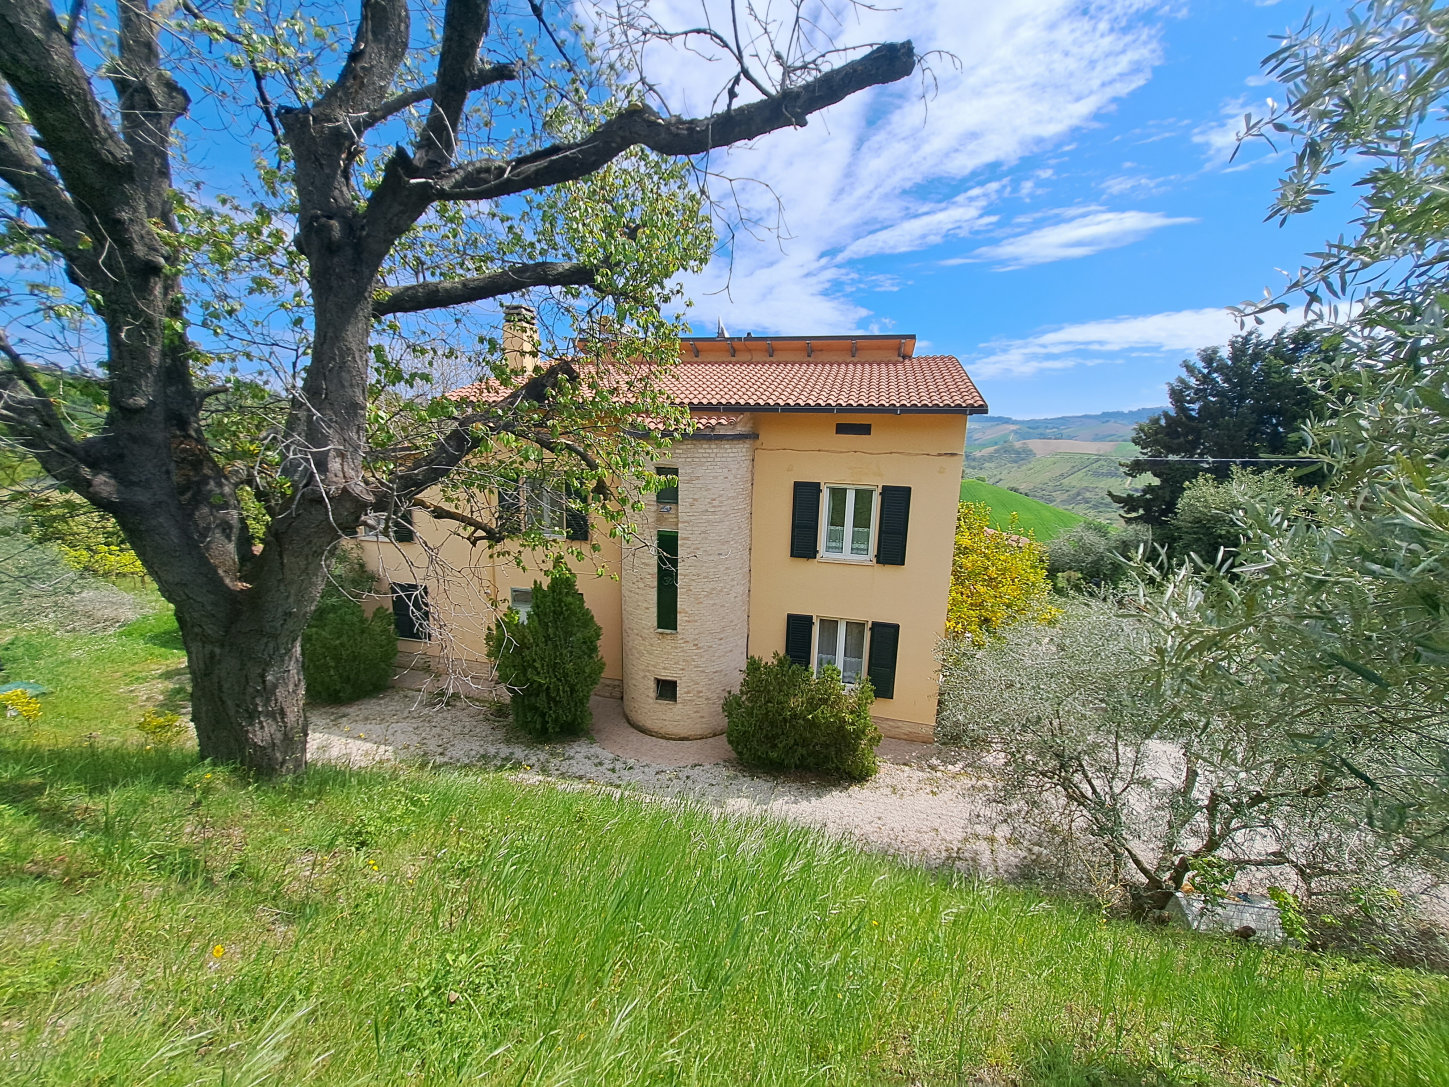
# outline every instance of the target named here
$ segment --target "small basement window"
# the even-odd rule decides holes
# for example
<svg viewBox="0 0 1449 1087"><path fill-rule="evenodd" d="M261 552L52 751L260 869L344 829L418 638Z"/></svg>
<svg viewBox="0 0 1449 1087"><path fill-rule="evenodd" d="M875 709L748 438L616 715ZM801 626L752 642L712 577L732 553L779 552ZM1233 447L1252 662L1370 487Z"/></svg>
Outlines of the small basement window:
<svg viewBox="0 0 1449 1087"><path fill-rule="evenodd" d="M872 424L868 423L856 423L840 422L836 424L835 431L837 435L858 435L867 436L871 434L872 430Z"/></svg>
<svg viewBox="0 0 1449 1087"><path fill-rule="evenodd" d="M678 702L678 680L655 678L655 695L657 701Z"/></svg>

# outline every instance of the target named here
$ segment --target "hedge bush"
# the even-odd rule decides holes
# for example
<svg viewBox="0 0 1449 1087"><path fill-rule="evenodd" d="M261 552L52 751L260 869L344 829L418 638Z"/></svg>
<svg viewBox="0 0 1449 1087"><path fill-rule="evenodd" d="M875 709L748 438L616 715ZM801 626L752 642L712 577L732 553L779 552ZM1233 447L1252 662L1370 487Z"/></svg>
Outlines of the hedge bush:
<svg viewBox="0 0 1449 1087"><path fill-rule="evenodd" d="M397 652L397 638L391 609L381 608L368 615L359 601L375 590L375 579L356 552L347 548L337 555L315 612L302 637L303 669L308 698L321 703L345 703L385 690L393 676Z"/></svg>
<svg viewBox="0 0 1449 1087"><path fill-rule="evenodd" d="M839 670L827 666L818 677L778 652L770 663L750 656L740 690L727 696L722 706L728 722L727 741L745 766L772 772L811 771L842 780L863 781L877 773L878 763L875 746L882 738L869 713L875 696L869 680L864 677L854 689L845 687Z"/></svg>
<svg viewBox="0 0 1449 1087"><path fill-rule="evenodd" d="M564 568L555 568L546 584L534 581L531 611L526 621L511 609L495 626L488 638L489 655L496 664L499 681L510 690L512 715L516 724L532 737L544 740L584 734L592 722L590 699L604 671L604 662L599 653L601 630L577 588L576 577Z"/></svg>

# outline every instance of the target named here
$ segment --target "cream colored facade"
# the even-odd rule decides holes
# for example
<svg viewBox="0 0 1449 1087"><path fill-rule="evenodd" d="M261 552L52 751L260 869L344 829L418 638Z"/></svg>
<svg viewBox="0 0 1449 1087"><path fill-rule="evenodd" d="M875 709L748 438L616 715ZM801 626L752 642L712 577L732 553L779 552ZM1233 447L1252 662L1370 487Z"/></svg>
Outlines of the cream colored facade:
<svg viewBox="0 0 1449 1087"><path fill-rule="evenodd" d="M593 525L591 542L600 546L584 569L575 563L580 589L601 627L605 671L599 694L623 698L626 717L640 730L673 739L717 735L726 728L720 702L737 687L748 655L769 658L792 647L799 660L806 617L810 625L809 664L817 665L821 629L823 620L865 625L871 639L896 627L892 696L877 698L873 712L885 736L929 741L937 711L936 646L944 631L967 418L966 410L740 410L721 417L712 404L704 425L660 455L656 463L679 474L678 505L648 500L635 534L622 541ZM484 637L515 588L528 589L547 563L543 556L525 557L524 570L464 541L449 524L415 513L416 543L364 540L367 559L383 582L426 585L433 639L404 643L404 661L485 690L491 687ZM820 485L817 534L823 534L831 485L874 494L870 555L846 558L792 556L791 539L798 532L797 483ZM909 519L901 565L875 561L883 488L909 488ZM658 629L659 532L678 532L677 630ZM787 646L787 621L798 631L793 646Z"/></svg>

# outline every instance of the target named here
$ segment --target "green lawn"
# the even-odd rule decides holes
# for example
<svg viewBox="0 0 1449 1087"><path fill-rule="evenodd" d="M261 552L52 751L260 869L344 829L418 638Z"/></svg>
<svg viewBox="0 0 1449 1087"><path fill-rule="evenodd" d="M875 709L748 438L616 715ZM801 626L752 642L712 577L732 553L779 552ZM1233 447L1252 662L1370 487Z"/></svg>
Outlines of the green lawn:
<svg viewBox="0 0 1449 1087"><path fill-rule="evenodd" d="M1111 922L1082 905L904 866L806 832L588 789L564 791L502 771L408 767L366 772L319 767L286 784L262 784L195 762L192 750L147 744L132 727L143 707L175 701L180 659L171 622L162 616L113 635L0 635L7 675L52 686L38 732L0 720L0 1082L19 1084L567 1084L1295 1084L1449 1084L1449 983L1442 977Z"/></svg>
<svg viewBox="0 0 1449 1087"><path fill-rule="evenodd" d="M1038 541L1047 541L1086 519L1080 514L1043 503L1033 498L976 479L966 479L961 482L960 501L982 503L991 507L998 527L1005 529L1009 527L1010 514L1017 513L1019 529L1032 532Z"/></svg>

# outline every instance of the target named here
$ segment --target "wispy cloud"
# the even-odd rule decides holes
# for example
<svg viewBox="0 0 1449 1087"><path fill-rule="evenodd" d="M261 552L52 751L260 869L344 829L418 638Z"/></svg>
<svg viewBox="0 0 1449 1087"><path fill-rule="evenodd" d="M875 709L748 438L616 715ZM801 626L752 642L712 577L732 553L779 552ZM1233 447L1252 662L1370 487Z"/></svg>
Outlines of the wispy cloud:
<svg viewBox="0 0 1449 1087"><path fill-rule="evenodd" d="M1160 58L1158 15L1140 0L1105 0L1086 6L1074 0L1031 0L963 5L961 0L917 0L895 8L854 7L840 38L860 42L911 39L931 57L926 99L920 78L866 91L833 107L802 128L781 132L714 156L709 166L723 176L757 181L729 189L743 219L769 224L784 216L780 236L736 236L731 249L687 285L700 319L711 325L718 315L731 327L778 333L803 329L862 330L872 316L850 293L861 285L852 264L861 259L917 252L986 227L1005 190L982 185L982 174L1063 144L1069 136L1147 80ZM709 110L722 83L722 70L685 51L660 47L647 57L653 79L680 114ZM650 12L670 25L699 25L701 0L653 0ZM810 0L804 14L823 18L824 4ZM707 7L721 8L720 0L702 0Z"/></svg>
<svg viewBox="0 0 1449 1087"><path fill-rule="evenodd" d="M1194 218L1174 217L1155 212L1122 211L1092 213L1040 228L976 251L974 259L999 261L1002 268L1015 269L1056 261L1086 257L1098 252L1131 244L1164 227L1195 222Z"/></svg>
<svg viewBox="0 0 1449 1087"><path fill-rule="evenodd" d="M984 343L966 364L975 377L1022 377L1046 371L1118 362L1135 357L1186 357L1202 347L1223 343L1243 330L1235 317L1224 308L1206 308L1113 318L1071 325L1041 333L1025 339ZM1282 314L1266 314L1261 330L1271 333L1288 321Z"/></svg>

